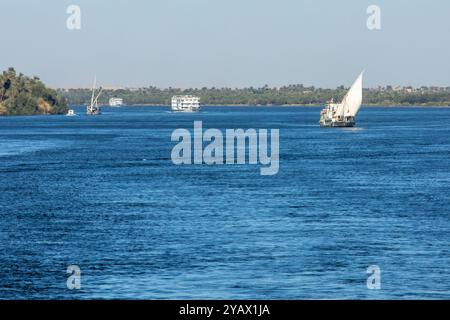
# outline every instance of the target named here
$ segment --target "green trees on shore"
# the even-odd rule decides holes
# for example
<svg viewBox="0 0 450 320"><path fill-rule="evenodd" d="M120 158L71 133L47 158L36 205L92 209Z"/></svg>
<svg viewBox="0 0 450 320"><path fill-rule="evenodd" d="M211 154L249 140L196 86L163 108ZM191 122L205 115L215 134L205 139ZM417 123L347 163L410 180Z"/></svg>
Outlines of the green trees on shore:
<svg viewBox="0 0 450 320"><path fill-rule="evenodd" d="M59 95L55 90L48 88L36 77L31 78L21 74L17 74L13 67L0 74L0 115L24 115L47 114L62 114L67 112L67 102L65 98Z"/></svg>
<svg viewBox="0 0 450 320"><path fill-rule="evenodd" d="M198 88L184 89L170 88L162 89L152 86L144 88L108 90L103 90L99 103L106 104L111 97L121 97L128 105L169 105L172 97L176 95L191 95L200 96L202 104L207 105L322 105L331 99L339 102L349 89L341 85L335 89L325 89L306 86L299 84L270 89L268 85L258 88L251 87L247 88ZM32 78L17 73L12 67L0 74L0 115L64 114L68 111L67 104L85 104L91 99L91 89L62 89L54 90L46 87L37 76ZM364 96L363 103L373 105L427 105L446 106L450 105L450 87L423 87L419 88L386 86L374 89L364 89Z"/></svg>
<svg viewBox="0 0 450 320"><path fill-rule="evenodd" d="M127 104L170 105L171 96L189 94L199 96L202 104L207 105L321 105L331 99L339 102L349 89L342 86L335 89L325 89L305 86L301 85L291 85L278 88L271 88L267 86L259 88L242 88L238 89L226 88L216 88L180 89L172 88L160 89L152 86L145 88L109 90L104 90L99 103L106 104L111 97L119 97L124 99ZM364 104L381 105L450 105L450 88L423 87L418 89L388 86L384 88L370 89L364 89ZM67 90L59 90L60 95L66 97L71 104L85 104L90 98L90 89L71 89Z"/></svg>

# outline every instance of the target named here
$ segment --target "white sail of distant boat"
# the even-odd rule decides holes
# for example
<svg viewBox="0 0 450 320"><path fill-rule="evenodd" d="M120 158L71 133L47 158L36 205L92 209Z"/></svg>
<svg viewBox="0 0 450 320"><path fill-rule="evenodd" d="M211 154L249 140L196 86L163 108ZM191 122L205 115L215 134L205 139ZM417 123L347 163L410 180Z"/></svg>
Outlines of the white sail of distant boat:
<svg viewBox="0 0 450 320"><path fill-rule="evenodd" d="M94 76L94 80L92 90L92 94L91 99L90 106L93 106L94 104L94 98L96 86L96 76Z"/></svg>
<svg viewBox="0 0 450 320"><path fill-rule="evenodd" d="M101 110L99 106L98 105L98 99L100 96L102 92L103 88L101 86L97 95L96 94L96 76L95 76L92 90L92 94L90 103L87 107L87 114L90 115L96 115L101 114Z"/></svg>
<svg viewBox="0 0 450 320"><path fill-rule="evenodd" d="M359 111L361 107L362 103L362 86L363 76L364 70L358 77L351 87L340 104L336 113L347 117L348 116L355 117Z"/></svg>

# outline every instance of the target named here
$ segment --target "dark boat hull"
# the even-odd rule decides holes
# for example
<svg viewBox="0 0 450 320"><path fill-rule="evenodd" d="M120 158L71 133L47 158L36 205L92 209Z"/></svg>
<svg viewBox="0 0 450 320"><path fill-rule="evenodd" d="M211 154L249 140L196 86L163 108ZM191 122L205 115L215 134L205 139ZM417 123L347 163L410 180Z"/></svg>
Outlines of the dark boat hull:
<svg viewBox="0 0 450 320"><path fill-rule="evenodd" d="M337 121L333 122L329 121L331 122L321 122L320 125L322 127L353 127L355 126L355 122L353 121Z"/></svg>
<svg viewBox="0 0 450 320"><path fill-rule="evenodd" d="M89 115L101 115L101 113L102 113L100 108L87 108L87 110L86 114Z"/></svg>
<svg viewBox="0 0 450 320"><path fill-rule="evenodd" d="M85 114L90 115L101 115L101 112L99 111L97 112L88 112Z"/></svg>

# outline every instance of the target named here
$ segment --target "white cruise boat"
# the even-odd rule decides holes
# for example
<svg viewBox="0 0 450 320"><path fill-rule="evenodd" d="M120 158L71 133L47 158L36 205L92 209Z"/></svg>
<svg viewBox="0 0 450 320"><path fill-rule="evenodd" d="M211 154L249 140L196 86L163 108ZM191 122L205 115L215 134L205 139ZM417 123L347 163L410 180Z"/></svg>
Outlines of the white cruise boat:
<svg viewBox="0 0 450 320"><path fill-rule="evenodd" d="M109 99L109 106L114 107L120 107L124 105L123 99L121 98L116 98L112 97L114 98Z"/></svg>
<svg viewBox="0 0 450 320"><path fill-rule="evenodd" d="M195 112L200 111L200 98L193 96L189 95L185 95L183 96L176 96L172 97L171 107L172 111L179 112Z"/></svg>

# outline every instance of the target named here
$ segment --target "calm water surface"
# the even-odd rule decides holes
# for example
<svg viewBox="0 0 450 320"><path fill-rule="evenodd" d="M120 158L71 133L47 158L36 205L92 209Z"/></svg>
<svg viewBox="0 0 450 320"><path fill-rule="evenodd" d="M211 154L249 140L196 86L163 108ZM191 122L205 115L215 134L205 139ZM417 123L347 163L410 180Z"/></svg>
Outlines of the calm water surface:
<svg viewBox="0 0 450 320"><path fill-rule="evenodd" d="M318 127L319 108L274 107L268 108L211 107L198 114L174 114L161 107L107 109L101 117L79 117L50 116L0 118L0 299L89 299L93 298L192 299L206 298L265 299L357 298L362 299L450 298L450 109L426 108L367 108L362 110L356 129L323 129ZM260 176L259 166L174 166L170 160L172 131L177 128L192 129L194 120L202 120L204 128L280 128L280 170L277 176ZM66 268L72 264L80 265L82 290L68 291ZM368 290L366 268L377 264L381 269L382 290Z"/></svg>

